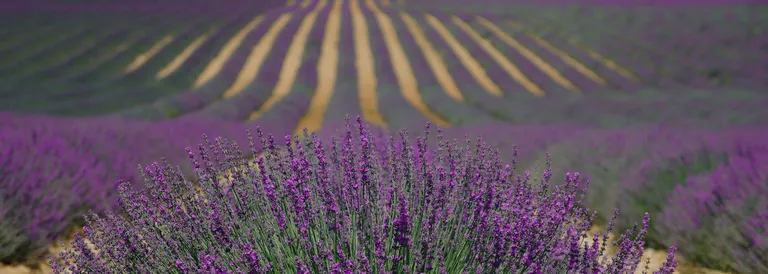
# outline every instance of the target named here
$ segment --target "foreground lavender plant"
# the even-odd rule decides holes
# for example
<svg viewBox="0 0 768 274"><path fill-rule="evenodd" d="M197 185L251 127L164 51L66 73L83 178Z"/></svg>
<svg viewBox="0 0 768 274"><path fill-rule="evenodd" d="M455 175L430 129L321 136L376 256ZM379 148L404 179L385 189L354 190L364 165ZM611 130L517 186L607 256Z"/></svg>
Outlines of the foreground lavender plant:
<svg viewBox="0 0 768 274"><path fill-rule="evenodd" d="M165 161L143 168L147 192L136 192L127 181L120 185L120 203L126 214L89 215L82 237L76 238L72 248L50 259L56 273L270 273L633 273L642 260L644 239L650 218L647 214L639 228L627 231L618 243L622 247L616 255L605 254L606 238L583 239L596 214L585 211L581 204L588 182L582 182L578 173L566 175L564 184L550 185L551 171L548 167L539 179L533 179L530 172L516 173L514 159L509 166L503 164L498 150L490 148L479 138L476 143L443 140L439 128L437 149L428 149L429 124L414 146L404 130L399 139L371 134L358 116L356 135L348 119L346 131L327 146L317 135L305 133L302 139L287 135L280 146L271 134L266 137L257 129L265 153L254 163L248 162L236 144L220 138L199 147L199 157L188 150L201 186L201 192ZM672 273L676 265L672 250L668 261L658 273ZM94 243L95 251L87 248L86 239ZM256 150L251 137L251 150Z"/></svg>

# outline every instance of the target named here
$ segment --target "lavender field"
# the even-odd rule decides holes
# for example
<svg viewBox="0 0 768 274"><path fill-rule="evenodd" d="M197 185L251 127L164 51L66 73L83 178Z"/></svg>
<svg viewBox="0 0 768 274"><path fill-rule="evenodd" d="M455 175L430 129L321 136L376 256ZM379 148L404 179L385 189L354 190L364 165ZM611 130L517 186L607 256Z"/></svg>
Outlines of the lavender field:
<svg viewBox="0 0 768 274"><path fill-rule="evenodd" d="M569 171L591 180L584 207L598 211L595 228L614 223L620 233L639 222L646 211L652 216L644 246L663 253L660 263L654 258L651 272L660 268L667 250L674 245L681 264L678 273L768 273L768 204L762 198L768 195L768 7L759 1L555 0L288 0L155 1L143 0L13 0L0 3L0 158L0 273L47 273L52 270L44 258L56 244L82 228L87 210L101 213L119 208L117 180L128 180L141 189L145 181L137 168L164 158L194 182L197 169L189 162L185 147L204 154L202 134L236 140L247 159L261 154L260 145L249 151L246 130L272 133L280 144L284 135L299 134L306 128L326 140L343 128L345 116L359 116L377 132L393 134L404 128L419 135L427 121L440 127L446 140L482 137L505 160L539 175L548 163L544 153L551 152L554 182L560 183ZM614 207L622 213L611 222Z"/></svg>

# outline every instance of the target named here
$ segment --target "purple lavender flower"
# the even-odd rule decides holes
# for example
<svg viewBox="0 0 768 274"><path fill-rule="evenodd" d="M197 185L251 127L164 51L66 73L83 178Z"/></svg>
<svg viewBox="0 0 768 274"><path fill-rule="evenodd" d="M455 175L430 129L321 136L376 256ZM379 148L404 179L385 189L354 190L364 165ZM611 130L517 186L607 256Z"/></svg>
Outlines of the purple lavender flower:
<svg viewBox="0 0 768 274"><path fill-rule="evenodd" d="M116 209L119 179L130 181L137 190L144 188L141 173L150 171L136 169L137 164L150 163L166 155L170 162L180 163L183 173L173 170L148 177L194 175L194 165L185 164L184 160L188 155L181 150L189 144L196 142L203 131L225 136L242 132L246 127L240 123L228 123L219 121L182 119L162 122L153 122L97 118L72 119L0 112L0 263L13 264L34 261L57 239L63 238L75 225L80 227L84 224L80 216L90 210L103 214L106 209ZM174 211L184 203L190 203L188 198L172 207L158 205L158 218L163 218L168 210ZM187 187L182 185L169 185L175 191ZM167 178L160 181L179 181L175 178Z"/></svg>
<svg viewBox="0 0 768 274"><path fill-rule="evenodd" d="M148 271L175 273L563 273L614 273L634 271L641 259L648 216L640 228L628 231L621 240L622 250L613 260L606 260L604 252L605 239L594 238L592 247L580 244L595 215L586 213L580 199L588 183L576 173L568 173L564 184L552 184L549 167L538 179L529 172L519 173L501 160L500 152L479 139L475 144L443 140L442 131L438 129L438 149L429 148L428 133L411 144L406 131L400 132L400 141L383 135L375 138L359 118L355 131L347 119L347 130L325 147L320 137L304 133L303 139L287 136L284 148L275 146L274 139L257 132L265 152L253 166L238 156L236 145L222 138L201 147L199 156L190 157L197 174L200 189L165 162L150 165L144 173L147 191L134 191L128 183L121 184L121 206L127 217L109 213L86 217L89 229L84 236L96 245L97 256L77 247L51 259L57 274L76 269L79 273L144 273ZM660 273L671 273L675 268L674 256ZM258 151L251 140L251 151Z"/></svg>

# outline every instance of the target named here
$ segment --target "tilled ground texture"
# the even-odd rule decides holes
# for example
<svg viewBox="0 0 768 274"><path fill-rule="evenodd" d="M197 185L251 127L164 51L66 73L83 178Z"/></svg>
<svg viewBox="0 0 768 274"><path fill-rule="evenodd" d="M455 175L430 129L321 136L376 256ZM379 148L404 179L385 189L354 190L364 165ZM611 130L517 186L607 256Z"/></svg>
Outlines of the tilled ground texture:
<svg viewBox="0 0 768 274"><path fill-rule="evenodd" d="M765 8L741 5L712 8L638 6L632 5L537 5L492 1L476 7L443 0L439 6L429 1L319 0L298 1L268 9L233 0L227 5L240 8L217 8L204 13L193 5L184 9L135 3L134 11L118 4L86 5L79 9L53 6L39 12L9 13L14 27L4 31L6 38L0 46L0 109L68 116L107 116L159 120L183 116L205 117L234 121L277 121L316 130L328 121L338 121L347 113L362 114L368 122L393 129L428 120L446 127L500 123L534 123L553 119L567 124L585 118L580 115L564 117L558 108L534 111L531 106L549 104L590 108L580 112L604 120L638 120L629 113L617 115L610 102L643 96L661 103L696 105L693 101L728 101L729 106L716 110L731 118L738 113L761 119L766 116L743 104L759 104L764 92L768 47L764 31L760 28L767 20ZM673 117L658 115L672 121L695 120L713 106L705 102L700 111L681 111Z"/></svg>
<svg viewBox="0 0 768 274"><path fill-rule="evenodd" d="M717 152L736 155L732 142L753 148L766 143L744 132L761 132L768 124L768 8L757 1L559 0L482 0L470 3L457 0L262 0L182 1L17 0L0 3L0 87L0 110L5 118L0 127L14 130L7 139L20 142L22 136L44 136L77 145L57 148L89 159L116 158L105 162L146 161L160 153L151 145L177 139L192 143L203 130L213 135L261 125L278 137L304 129L324 131L339 125L347 114L362 116L365 121L382 129L420 131L426 120L443 127L450 138L481 135L508 156L514 143L521 147L524 167L541 165L540 155L551 149L566 155L560 167L582 169L605 180L645 181L638 176L623 174L646 166L682 158L702 147L717 147ZM704 170L688 171L676 181L709 176L716 166ZM598 187L598 195L621 195L624 188L607 185ZM110 139L137 146L120 158L120 145L105 145ZM732 260L713 266L734 272ZM14 159L46 166L40 160ZM711 255L692 252L699 259ZM45 115L30 118L20 113ZM599 204L603 211L612 204ZM95 146L106 150L89 152Z"/></svg>

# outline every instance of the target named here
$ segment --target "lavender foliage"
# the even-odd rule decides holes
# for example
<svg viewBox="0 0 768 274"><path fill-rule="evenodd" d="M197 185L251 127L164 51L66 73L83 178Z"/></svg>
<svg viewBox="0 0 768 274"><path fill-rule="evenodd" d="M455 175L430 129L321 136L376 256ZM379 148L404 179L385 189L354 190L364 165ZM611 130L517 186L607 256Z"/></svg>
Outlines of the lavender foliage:
<svg viewBox="0 0 768 274"><path fill-rule="evenodd" d="M680 250L692 259L713 268L726 269L740 273L768 273L768 203L765 199L768 195L768 149L764 146L749 146L739 145L729 151L727 161L712 170L684 178L687 183L677 185L668 197L669 202L656 225L660 235L664 235L664 242L684 247Z"/></svg>
<svg viewBox="0 0 768 274"><path fill-rule="evenodd" d="M399 137L370 133L358 116L357 129L347 121L346 131L327 142L314 133L277 139L257 129L258 138L251 138L251 150L256 152L259 142L266 152L254 162L241 153L236 143L222 138L211 140L206 137L197 154L187 150L201 188L197 188L165 160L143 168L146 191L134 190L131 183L123 182L119 187L121 207L125 213L89 214L83 236L77 238L72 248L50 259L56 273L254 273L631 273L640 265L650 216L646 214L642 223L627 231L616 244L622 247L613 257L605 253L606 238L584 239L596 214L583 209L584 190L590 185L576 173L566 175L563 184L553 184L551 169L546 169L539 179L529 172L517 173L515 160L506 166L498 151L479 138L477 142L446 140L438 128L436 147L428 147L429 124L424 134L413 142L406 131L401 131ZM672 273L676 265L673 248L668 261L657 273ZM96 248L87 248L86 239Z"/></svg>
<svg viewBox="0 0 768 274"><path fill-rule="evenodd" d="M768 131L742 128L725 131L659 128L652 130L643 129L639 130L604 131L584 134L568 142L564 142L549 148L559 155L564 155L564 161L556 163L559 169L575 169L584 171L584 176L595 182L590 189L586 204L602 211L615 207L623 208L625 216L647 212L654 216L664 216L649 227L646 242L650 247L661 248L673 245L679 247L678 252L689 261L711 269L749 273L763 273L764 261L754 258L764 258L764 249L752 245L756 243L752 238L758 239L768 222L752 217L748 224L747 217L765 210L765 206L751 202L761 195L759 176L765 168L756 163L733 165L728 162L745 163L746 159L760 159L749 155L761 155L765 149ZM631 228L634 221L621 215L616 221L618 229ZM742 174L727 180L711 178L723 172L718 170L729 170L732 174ZM741 231L751 226L756 235L748 237L741 235ZM725 208L720 202L730 203L747 206ZM602 213L598 221L607 223L611 216Z"/></svg>
<svg viewBox="0 0 768 274"><path fill-rule="evenodd" d="M69 227L73 220L85 212L83 208L90 207L97 211L104 210L102 202L107 198L109 186L102 184L87 184L90 182L107 180L110 171L98 158L78 148L69 146L63 138L49 133L42 128L9 128L5 127L0 135L0 143L5 148L0 151L0 225L0 263L25 261L31 256L40 253Z"/></svg>
<svg viewBox="0 0 768 274"><path fill-rule="evenodd" d="M83 119L53 118L44 116L15 114L0 112L0 262L7 264L33 262L56 240L64 236L73 225L83 225L82 215L89 209L101 213L106 209L115 207L118 197L116 189L118 179L134 180L141 178L135 164L146 163L163 155L174 161L183 161L187 156L181 149L195 141L188 136L198 136L203 130L220 134L230 134L243 131L243 124L201 120L177 120L155 123L110 119ZM192 167L188 165L180 165L185 174L191 173ZM281 130L277 127L266 126L273 130Z"/></svg>

